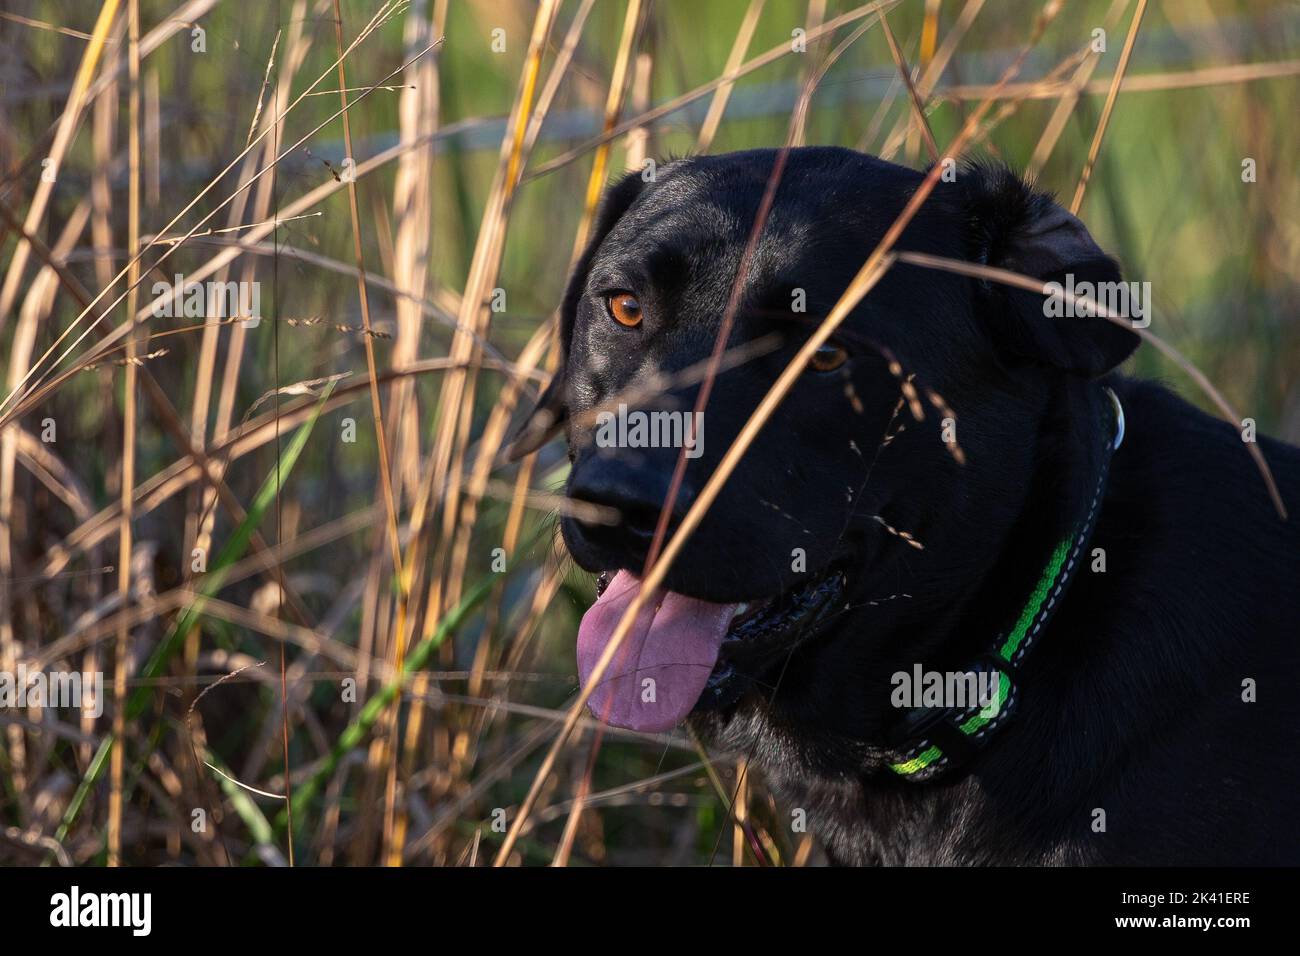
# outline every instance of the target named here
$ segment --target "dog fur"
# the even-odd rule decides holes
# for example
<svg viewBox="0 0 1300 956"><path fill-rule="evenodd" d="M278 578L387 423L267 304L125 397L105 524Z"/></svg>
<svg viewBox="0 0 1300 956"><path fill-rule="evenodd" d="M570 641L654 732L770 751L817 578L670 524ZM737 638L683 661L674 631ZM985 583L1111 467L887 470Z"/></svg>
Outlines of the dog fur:
<svg viewBox="0 0 1300 956"><path fill-rule="evenodd" d="M854 310L835 337L851 358L835 372L806 371L760 434L664 581L668 589L715 602L747 601L779 594L831 566L845 569L847 607L812 638L744 674L747 690L734 706L690 718L715 748L751 757L790 808L800 807L834 861L849 864L1294 864L1300 861L1300 533L1277 514L1238 427L1203 413L1161 385L1114 372L1139 343L1136 334L1101 318L1045 318L1042 296L917 265L896 264ZM560 308L564 364L524 430L518 450L534 448L561 427L568 432L570 496L619 508L624 520L610 528L565 518L562 533L573 557L587 571L640 570L679 455L676 449L602 449L594 445L589 412L652 375L679 375L710 355L779 151L758 150L672 161L649 184L635 174L610 187ZM679 520L776 377L840 295L922 180L923 174L846 149L791 149L763 230L750 256L729 347L774 340L778 346L721 373L707 407L707 443L687 468L672 520ZM1083 566L1020 672L1019 711L972 763L932 784L907 783L882 766L892 724L889 675L920 662L936 669L955 668L989 645L1026 600L1048 550L1082 513L1098 470L1105 384L1126 409L1127 437L1114 456L1090 550L1104 551L1105 571ZM1003 168L972 164L937 186L896 247L983 263L1049 280L1119 280L1120 272L1077 219ZM1262 437L1258 440L1287 504L1300 508L1300 449ZM624 329L603 311L604 294L634 292L646 312L642 328ZM657 407L694 408L697 380L662 389ZM951 410L964 464L941 436L940 402ZM902 379L918 387L923 420L898 407ZM793 549L805 549L807 572L791 570ZM800 290L808 311L791 311Z"/></svg>

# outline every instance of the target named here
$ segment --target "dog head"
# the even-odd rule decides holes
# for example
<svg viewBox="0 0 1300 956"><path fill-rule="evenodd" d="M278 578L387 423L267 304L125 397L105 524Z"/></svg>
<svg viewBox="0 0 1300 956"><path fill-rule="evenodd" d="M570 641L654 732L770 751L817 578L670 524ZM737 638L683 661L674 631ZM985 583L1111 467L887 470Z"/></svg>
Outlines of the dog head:
<svg viewBox="0 0 1300 956"><path fill-rule="evenodd" d="M1117 366L1137 345L1137 335L1099 318L1048 318L1042 296L899 262L872 289L813 360L758 434L630 631L591 701L597 716L646 731L667 729L693 710L725 722L739 705L789 671L777 704L791 720L817 722L848 738L869 739L874 728L862 724L896 654L911 660L986 575L1038 486L1056 398ZM923 174L842 148L788 150L774 192L768 193L780 152L765 150L680 160L661 168L654 183L632 175L609 188L560 309L563 365L520 434L516 451L529 451L563 428L570 452L569 497L617 509L615 525L563 518L563 539L578 565L601 576L602 593L579 629L579 663L584 682L632 601L680 460L680 484L666 520L670 536L781 372L840 297L923 179ZM970 165L936 188L902 235L897 248L988 264L1050 281L1118 280L1118 271L1076 218L1005 170ZM701 415L695 415L706 367L728 313L733 317L723 360Z"/></svg>

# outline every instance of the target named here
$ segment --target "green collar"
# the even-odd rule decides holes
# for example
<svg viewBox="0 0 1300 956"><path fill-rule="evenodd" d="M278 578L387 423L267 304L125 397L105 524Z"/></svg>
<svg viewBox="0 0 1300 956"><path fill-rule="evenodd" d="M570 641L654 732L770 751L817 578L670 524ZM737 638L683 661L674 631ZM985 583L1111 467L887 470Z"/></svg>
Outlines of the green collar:
<svg viewBox="0 0 1300 956"><path fill-rule="evenodd" d="M1111 458L1123 440L1125 428L1123 408L1113 390L1106 388L1110 403L1105 425L1110 438L1103 452L1098 477L1085 515L1053 549L1036 585L1012 626L994 642L993 646L964 669L966 674L984 675L988 687L996 676L997 690L985 703L975 702L967 706L909 708L900 724L894 747L886 754L889 768L909 782L927 782L971 760L1013 713L1019 693L1015 678L1017 667L1045 628L1078 567L1080 557L1095 526Z"/></svg>

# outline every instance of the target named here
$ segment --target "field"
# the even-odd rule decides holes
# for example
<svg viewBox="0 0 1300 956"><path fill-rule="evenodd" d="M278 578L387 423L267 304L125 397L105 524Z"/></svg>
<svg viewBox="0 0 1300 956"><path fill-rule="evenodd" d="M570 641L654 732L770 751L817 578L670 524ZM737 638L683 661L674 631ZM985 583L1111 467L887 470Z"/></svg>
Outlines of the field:
<svg viewBox="0 0 1300 956"><path fill-rule="evenodd" d="M566 557L555 527L568 460L559 441L515 464L501 450L555 368L554 312L606 182L670 157L792 143L850 146L919 168L956 154L1004 160L1074 207L1130 278L1152 284L1152 333L1178 350L1261 432L1300 442L1300 128L1300 7L1266 0L897 0L284 0L262 5L220 0L12 0L0 17L0 674L85 675L77 705L0 699L0 863L35 865L815 865L823 854L744 763L711 755L684 731L648 736L603 728L581 710L573 638L595 583ZM1182 365L1148 345L1129 364L1133 373L1164 379L1207 409L1219 408Z"/></svg>

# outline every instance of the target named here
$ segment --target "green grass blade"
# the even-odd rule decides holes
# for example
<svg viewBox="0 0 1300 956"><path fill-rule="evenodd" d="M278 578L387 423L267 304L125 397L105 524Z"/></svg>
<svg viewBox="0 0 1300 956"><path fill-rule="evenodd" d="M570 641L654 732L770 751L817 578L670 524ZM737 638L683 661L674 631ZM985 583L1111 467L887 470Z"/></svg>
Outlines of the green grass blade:
<svg viewBox="0 0 1300 956"><path fill-rule="evenodd" d="M207 599L220 590L229 567L242 557L253 534L294 468L333 388L331 382L323 391L312 417L301 425L281 455L276 467L264 480L245 516L219 553L212 570L199 582L199 597L185 608L141 669L140 677L156 679L179 647L183 637L201 616ZM104 738L71 799L54 837L61 842L78 816L89 792L106 768L115 739L111 733ZM128 720L138 719L148 707L156 691L148 684L139 688L128 698L126 714Z"/></svg>

